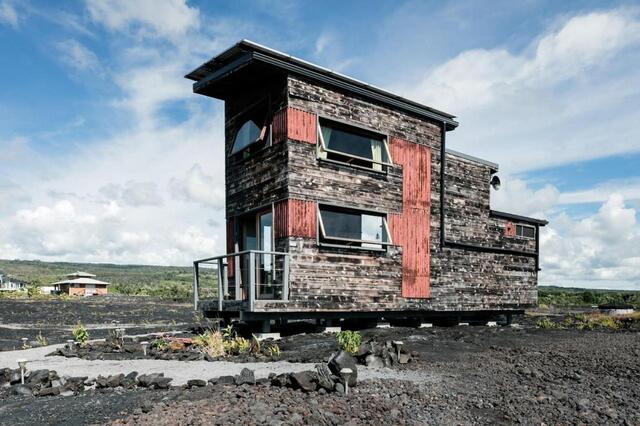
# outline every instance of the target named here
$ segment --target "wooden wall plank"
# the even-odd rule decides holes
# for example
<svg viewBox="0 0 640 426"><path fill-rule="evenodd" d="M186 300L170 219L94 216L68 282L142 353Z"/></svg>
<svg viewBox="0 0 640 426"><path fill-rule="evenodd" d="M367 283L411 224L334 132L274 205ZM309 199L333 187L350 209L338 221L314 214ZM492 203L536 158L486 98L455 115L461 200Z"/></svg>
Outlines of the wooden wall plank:
<svg viewBox="0 0 640 426"><path fill-rule="evenodd" d="M291 237L299 237L316 238L317 232L317 208L315 202L295 199L288 199L276 203L274 207L275 216L274 221L274 238Z"/></svg>

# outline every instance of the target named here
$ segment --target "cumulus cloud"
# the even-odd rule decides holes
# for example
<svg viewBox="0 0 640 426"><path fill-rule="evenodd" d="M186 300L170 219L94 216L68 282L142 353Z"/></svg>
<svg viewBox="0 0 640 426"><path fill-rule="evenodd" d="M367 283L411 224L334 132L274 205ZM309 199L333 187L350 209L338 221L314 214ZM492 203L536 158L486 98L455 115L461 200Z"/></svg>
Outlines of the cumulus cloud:
<svg viewBox="0 0 640 426"><path fill-rule="evenodd" d="M629 124L640 120L640 110L634 107L640 100L640 75L636 72L640 54L640 18L637 9L613 9L570 17L532 40L527 48L514 52L499 46L492 49L476 49L464 51L446 62L431 69L421 78L397 89L408 96L458 115L461 125L449 138L451 147L500 162L504 171L515 172L544 168L578 161L640 150L640 129ZM616 128L616 135L612 138L611 128Z"/></svg>
<svg viewBox="0 0 640 426"><path fill-rule="evenodd" d="M551 185L546 185L542 188L534 190L529 187L526 182L521 179L503 175L501 179L502 184L499 191L491 191L491 205L494 210L505 211L535 217L544 217L555 207L559 200L560 194L557 188Z"/></svg>
<svg viewBox="0 0 640 426"><path fill-rule="evenodd" d="M99 61L96 55L91 50L75 39L68 39L56 43L55 48L59 54L59 58L63 63L72 68L79 71L95 70L98 69Z"/></svg>
<svg viewBox="0 0 640 426"><path fill-rule="evenodd" d="M172 178L169 184L170 191L174 198L185 201L189 201L199 203L205 206L209 206L220 209L224 207L225 200L224 183L219 181L204 172L199 164L194 164L189 170L183 178Z"/></svg>
<svg viewBox="0 0 640 426"><path fill-rule="evenodd" d="M143 36L163 37L170 40L177 41L188 31L199 27L199 12L197 8L189 7L184 0L140 0L136 1L118 0L87 0L87 6L90 16L94 21L103 25L111 31L132 30Z"/></svg>
<svg viewBox="0 0 640 426"><path fill-rule="evenodd" d="M14 28L17 28L19 24L19 17L17 12L14 6L8 1L2 1L0 4L0 23L6 24Z"/></svg>
<svg viewBox="0 0 640 426"><path fill-rule="evenodd" d="M548 284L585 286L595 288L640 288L640 227L636 219L637 211L633 208L627 206L622 195L613 193L600 208L597 213L581 220L575 221L565 214L559 215L541 235L542 265L541 282Z"/></svg>

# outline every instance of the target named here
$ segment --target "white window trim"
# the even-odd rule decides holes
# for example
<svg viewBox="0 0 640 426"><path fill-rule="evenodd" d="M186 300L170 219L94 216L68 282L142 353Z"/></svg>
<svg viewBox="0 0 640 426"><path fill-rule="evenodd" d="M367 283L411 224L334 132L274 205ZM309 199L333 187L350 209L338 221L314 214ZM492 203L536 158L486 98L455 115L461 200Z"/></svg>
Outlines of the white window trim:
<svg viewBox="0 0 640 426"><path fill-rule="evenodd" d="M386 246L393 245L392 237L387 222L387 215L360 209L351 209L351 210L366 214L373 216L378 216L382 218L383 225L388 239L386 242L382 241L371 240L353 239L340 237L328 236L325 229L321 213L320 204L317 207L317 215L319 227L321 235L318 240L318 244L327 246L371 250L384 250ZM334 244L321 241L321 238L332 241L336 241L360 243L371 244L382 246L382 248L371 247L353 246ZM335 207L337 206L325 205L329 207ZM351 208L346 208L344 209L348 210Z"/></svg>
<svg viewBox="0 0 640 426"><path fill-rule="evenodd" d="M390 151L388 144L388 138L384 135L382 140L385 151L390 162L379 161L350 154L340 151L328 149L324 140L321 129L320 119L317 119L317 135L318 143L317 147L318 153L318 158L324 160L344 164L351 165L350 162L335 160L327 160L319 155L321 150L327 153L331 153L351 158L385 166L394 166ZM381 171L361 166L359 167L361 168L378 172L384 172L384 170Z"/></svg>

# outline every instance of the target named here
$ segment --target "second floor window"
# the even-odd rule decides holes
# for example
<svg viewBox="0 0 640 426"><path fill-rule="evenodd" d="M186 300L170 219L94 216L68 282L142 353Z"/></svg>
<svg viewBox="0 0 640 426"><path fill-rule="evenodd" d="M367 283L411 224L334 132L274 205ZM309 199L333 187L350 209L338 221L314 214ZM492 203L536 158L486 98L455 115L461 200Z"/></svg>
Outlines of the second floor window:
<svg viewBox="0 0 640 426"><path fill-rule="evenodd" d="M320 118L318 122L318 157L322 159L331 160L377 171L386 171L386 167L391 165L391 158L386 137L376 133Z"/></svg>
<svg viewBox="0 0 640 426"><path fill-rule="evenodd" d="M249 153L257 150L269 143L269 125L266 105L261 105L254 107L250 113L245 115L243 119L239 119L235 134L233 140L233 144L230 155L233 155L242 152Z"/></svg>
<svg viewBox="0 0 640 426"><path fill-rule="evenodd" d="M516 236L533 239L534 237L535 239L535 227L526 225L516 225Z"/></svg>
<svg viewBox="0 0 640 426"><path fill-rule="evenodd" d="M327 245L351 247L357 247L373 249L381 249L385 246L391 244L387 222L384 214L345 208L330 206L320 206L318 210L318 217L320 232L320 243Z"/></svg>

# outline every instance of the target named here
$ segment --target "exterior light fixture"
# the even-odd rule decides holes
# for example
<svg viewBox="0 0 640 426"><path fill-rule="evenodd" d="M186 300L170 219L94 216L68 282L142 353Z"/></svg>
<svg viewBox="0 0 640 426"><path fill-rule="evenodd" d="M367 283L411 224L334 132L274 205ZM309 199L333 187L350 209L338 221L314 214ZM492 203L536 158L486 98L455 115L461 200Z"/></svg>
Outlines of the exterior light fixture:
<svg viewBox="0 0 640 426"><path fill-rule="evenodd" d="M74 340L68 340L66 341L67 345L67 348L70 350L74 350L75 342Z"/></svg>
<svg viewBox="0 0 640 426"><path fill-rule="evenodd" d="M28 338L24 337L22 339L21 337L22 345L22 349L27 349L28 345L27 346Z"/></svg>
<svg viewBox="0 0 640 426"><path fill-rule="evenodd" d="M17 361L21 372L21 384L23 384L24 386L25 380L25 375L27 360L25 359L20 359Z"/></svg>
<svg viewBox="0 0 640 426"><path fill-rule="evenodd" d="M144 341L140 343L143 351L143 353L146 357L147 353L147 348L149 344L149 342L148 341Z"/></svg>
<svg viewBox="0 0 640 426"><path fill-rule="evenodd" d="M398 362L399 362L401 351L401 350L403 343L402 341L395 341L393 342L396 347L397 351Z"/></svg>
<svg viewBox="0 0 640 426"><path fill-rule="evenodd" d="M353 372L353 370L349 368L342 368L340 371L341 376L344 378L345 395L347 395L349 391L348 389L348 385L349 379L351 375Z"/></svg>
<svg viewBox="0 0 640 426"><path fill-rule="evenodd" d="M499 190L501 185L501 182L498 176L497 175L493 175L493 176L491 179L490 184L495 191Z"/></svg>

